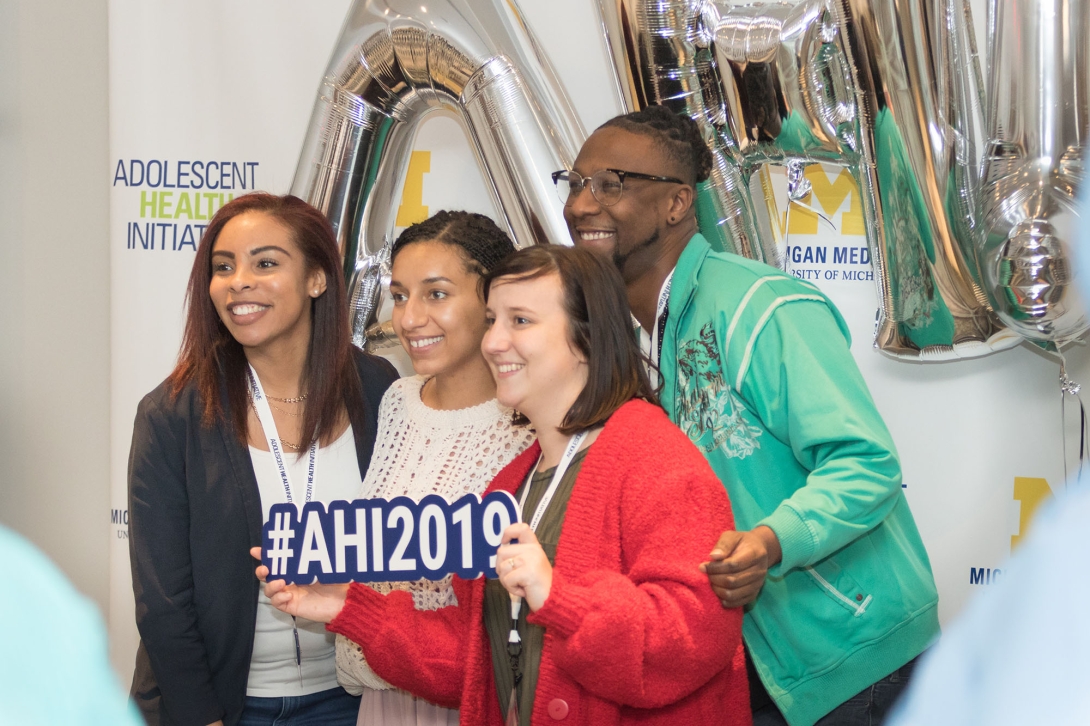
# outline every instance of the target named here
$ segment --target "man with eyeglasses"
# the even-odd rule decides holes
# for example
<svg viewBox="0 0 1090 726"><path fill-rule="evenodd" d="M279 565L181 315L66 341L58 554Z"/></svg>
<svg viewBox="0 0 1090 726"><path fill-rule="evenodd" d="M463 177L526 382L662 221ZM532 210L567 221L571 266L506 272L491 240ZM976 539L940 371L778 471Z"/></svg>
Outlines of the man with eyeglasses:
<svg viewBox="0 0 1090 726"><path fill-rule="evenodd" d="M738 530L723 533L704 567L724 607L745 607L744 632L755 724L878 724L906 682L916 658L938 635L937 594L928 558L901 487L901 471L894 445L851 354L847 327L833 304L816 287L763 264L713 250L698 230L694 206L695 186L708 178L713 160L695 122L656 106L609 120L588 138L571 169L553 174L574 243L609 255L621 272L664 409L701 450L729 492Z"/></svg>

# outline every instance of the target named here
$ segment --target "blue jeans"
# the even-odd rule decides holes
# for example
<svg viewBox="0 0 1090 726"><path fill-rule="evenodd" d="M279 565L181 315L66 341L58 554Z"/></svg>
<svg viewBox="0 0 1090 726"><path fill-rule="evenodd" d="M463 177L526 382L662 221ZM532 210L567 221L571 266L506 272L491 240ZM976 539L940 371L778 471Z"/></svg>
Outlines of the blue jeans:
<svg viewBox="0 0 1090 726"><path fill-rule="evenodd" d="M356 726L361 697L350 696L341 686L333 689L303 696L272 698L247 696L242 716L237 726Z"/></svg>
<svg viewBox="0 0 1090 726"><path fill-rule="evenodd" d="M816 722L815 726L878 726L882 723L895 702L908 683L916 662L915 658L896 671L872 684L859 693L842 703ZM753 712L753 726L786 726L787 723L775 704L770 702Z"/></svg>

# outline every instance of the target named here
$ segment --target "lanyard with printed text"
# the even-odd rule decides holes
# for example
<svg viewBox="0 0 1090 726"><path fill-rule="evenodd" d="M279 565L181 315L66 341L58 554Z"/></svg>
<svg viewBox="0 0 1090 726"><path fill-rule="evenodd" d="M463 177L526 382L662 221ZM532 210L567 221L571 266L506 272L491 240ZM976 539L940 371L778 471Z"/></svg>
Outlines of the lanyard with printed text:
<svg viewBox="0 0 1090 726"><path fill-rule="evenodd" d="M521 608L522 597L511 595L511 628L509 632L507 648L514 679L514 686L509 704L506 722L510 723L514 713L514 723L518 723L517 714L517 688L522 676L520 665L520 659L522 652L521 637L518 631L518 620ZM531 529L536 532L537 527L567 470L589 432L585 430L574 435L571 439L554 471L549 486L535 510L530 522ZM540 456L538 461L530 472L525 482L519 506L520 515L525 522L524 511L533 479L541 460Z"/></svg>
<svg viewBox="0 0 1090 726"><path fill-rule="evenodd" d="M537 506L530 522L531 529L535 532L542 516L546 510L558 487L560 482L586 437L588 432L584 430L574 435L569 442L561 459L555 469L549 485ZM525 522L524 509L534 476L540 463L540 456L538 462L531 471L526 481L521 499L519 503L519 510L522 514Z"/></svg>
<svg viewBox="0 0 1090 726"><path fill-rule="evenodd" d="M648 371L653 390L657 388L659 383L659 369L664 335L668 312L668 305L672 282L673 269L664 282L657 303L655 320L651 331L651 349L649 355L654 365Z"/></svg>
<svg viewBox="0 0 1090 726"><path fill-rule="evenodd" d="M284 489L287 503L293 503L293 493L291 481L284 461L284 457L271 409L256 372L250 364L248 372L248 380L250 387L251 398L261 426L268 441L269 448L274 457L278 473ZM316 457L318 443L317 439L310 445L305 502L310 502L312 498Z"/></svg>

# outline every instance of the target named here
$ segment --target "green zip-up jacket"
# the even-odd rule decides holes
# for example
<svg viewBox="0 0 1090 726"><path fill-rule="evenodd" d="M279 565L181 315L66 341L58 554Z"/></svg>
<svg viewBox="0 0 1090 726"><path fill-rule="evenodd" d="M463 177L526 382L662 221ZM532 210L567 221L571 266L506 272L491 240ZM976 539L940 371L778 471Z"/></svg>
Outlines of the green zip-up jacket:
<svg viewBox="0 0 1090 726"><path fill-rule="evenodd" d="M832 302L813 286L760 263L714 251L699 233L689 242L674 270L661 358L662 402L670 417L702 451L728 491L739 530L765 525L774 531L782 546L782 561L770 570L761 593L745 614L743 634L760 678L791 726L807 725L922 652L938 635L937 593L927 555L901 487L901 469L894 445L849 350L850 338L845 324Z"/></svg>

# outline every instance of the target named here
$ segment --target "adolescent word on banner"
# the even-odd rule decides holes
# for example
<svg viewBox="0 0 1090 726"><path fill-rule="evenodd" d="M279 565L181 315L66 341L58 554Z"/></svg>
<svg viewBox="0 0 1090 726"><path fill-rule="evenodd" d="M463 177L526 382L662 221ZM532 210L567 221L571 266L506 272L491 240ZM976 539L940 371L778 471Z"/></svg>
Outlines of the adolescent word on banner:
<svg viewBox="0 0 1090 726"><path fill-rule="evenodd" d="M274 504L262 531L262 563L269 568L268 580L282 579L295 584L428 580L440 580L453 573L466 580L484 576L495 579L496 553L506 527L519 520L517 503L508 492L493 492L482 498L475 494L465 495L452 504L439 495L428 495L418 502L406 497L306 503L300 517L296 504L284 503Z"/></svg>

